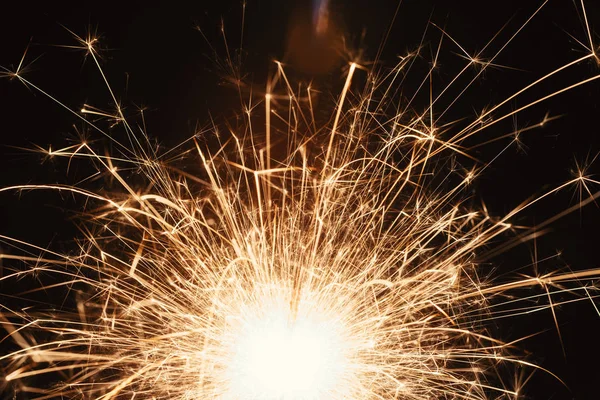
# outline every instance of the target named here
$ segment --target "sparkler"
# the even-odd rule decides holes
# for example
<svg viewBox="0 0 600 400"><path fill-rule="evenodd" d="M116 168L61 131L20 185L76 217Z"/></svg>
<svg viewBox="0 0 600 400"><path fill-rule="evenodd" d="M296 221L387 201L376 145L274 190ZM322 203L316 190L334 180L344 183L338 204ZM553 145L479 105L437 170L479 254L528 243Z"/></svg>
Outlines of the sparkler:
<svg viewBox="0 0 600 400"><path fill-rule="evenodd" d="M441 90L430 85L435 65L420 78L410 74L424 47L404 56L390 71L367 69L358 59L350 62L330 117L324 124L315 115L317 92L309 85L295 85L282 63L276 63L276 73L259 102L253 95L244 99L244 121L237 126L213 127L221 146L212 151L196 137L164 153L152 147L145 133L128 121L99 64L95 37L79 38L79 45L96 64L115 105L113 112L87 106L73 111L22 74L22 65L4 74L53 99L108 139L116 150L105 156L86 141L59 149L45 149L46 156L93 160L97 174L115 182L111 193L86 189L84 185L18 185L1 191L55 190L86 199L88 215L78 254L63 254L3 236L24 254L1 256L6 262L19 261L31 265L0 277L5 282L33 274L50 274L61 279L41 289L67 288L77 298L74 312L42 312L29 309L3 309L2 322L19 349L0 357L9 373L3 379L21 394L44 398L251 399L482 399L519 397L522 382L498 383L501 364L537 367L509 352L513 345L489 334L489 320L520 312L524 299L507 300L500 295L521 288L540 288L534 298L549 300L527 311L555 308L552 292L568 290L578 299L595 299L596 287L581 287L578 281L600 276L600 269L529 277L497 285L478 278L484 248L510 228L513 217L564 188L578 184L588 195L580 204L521 234L504 247L535 237L548 223L600 197L592 189L598 182L584 174L520 205L499 220L463 204L466 188L486 168L464 170L451 164L452 155L469 156L465 141L544 100L600 78L594 74L509 112L504 110L511 101L581 62L598 59L588 26L587 54L544 76L465 124L444 125L443 116L451 106L437 109L462 75L475 64L483 71L495 62L495 56L485 62L463 50L465 68ZM103 119L123 129L128 141L118 141L97 122ZM397 90L406 78L422 82L415 94L399 96ZM34 386L27 382L46 375L60 377L54 385ZM318 8L316 29L326 29L327 10ZM416 96L429 91L429 103L417 112ZM180 163L200 166L197 174L184 170ZM525 130L543 125L553 118L547 117Z"/></svg>

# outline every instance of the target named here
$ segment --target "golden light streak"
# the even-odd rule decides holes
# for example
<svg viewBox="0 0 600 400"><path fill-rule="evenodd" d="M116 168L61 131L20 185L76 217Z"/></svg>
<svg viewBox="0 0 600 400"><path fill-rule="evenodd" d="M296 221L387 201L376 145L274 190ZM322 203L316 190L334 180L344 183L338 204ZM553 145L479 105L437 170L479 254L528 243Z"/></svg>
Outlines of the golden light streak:
<svg viewBox="0 0 600 400"><path fill-rule="evenodd" d="M18 309L0 308L0 322L18 350L0 356L7 373L0 387L10 385L20 395L36 394L39 398L134 399L357 399L458 399L473 400L521 397L523 381L502 382L502 368L521 366L553 373L513 354L519 340L506 343L495 336L489 322L549 309L560 336L556 307L578 301L597 302L599 269L545 273L497 284L482 278L482 263L520 243L541 237L550 224L600 197L593 187L599 183L579 168L577 177L521 204L499 219L465 205L469 187L489 164L458 168L449 161L456 155L474 160L472 149L550 123L556 116L501 136L485 137L469 148L465 142L509 118L555 96L597 80L600 75L574 76L572 84L550 86L555 75L596 57L591 32L582 2L589 53L540 77L463 125L440 122L472 85L547 2L543 3L486 62L482 51L473 57L444 30L466 64L439 89L432 79L442 49L441 42L433 48L433 63L422 76L412 70L425 45L403 57L390 72L367 68L357 60L352 60L326 121L320 121L319 91L290 77L281 62L263 95L243 97L242 82L235 76L245 119L239 126L213 127L221 147L211 150L196 137L162 153L149 143L145 132L137 135L99 63L96 37L77 38L78 46L93 60L113 102L108 111L91 105L70 107L23 76L24 55L15 72L3 72L56 102L116 145L113 154L102 155L88 142L42 151L46 156L92 161L97 169L93 177L106 177L111 191L100 191L83 178L78 185L29 184L0 188L0 192L57 191L85 199L87 216L75 254L63 254L21 240L0 236L12 244L17 254L0 254L1 260L29 265L25 269L14 266L0 281L11 282L29 276L58 278L22 294L67 289L76 305L70 310L43 311L29 306ZM578 185L582 197L579 204L565 209L532 228L514 227L513 218L564 189ZM549 84L547 94L507 112L505 106L539 84ZM453 98L450 91L475 64L481 69ZM327 0L319 3L316 32L328 28ZM398 85L410 78L418 84L416 92L400 94ZM502 297L523 288L537 291L525 298ZM512 240L499 244L493 242L512 229L519 230ZM122 127L129 146L118 140L115 127ZM418 97L428 98L419 112L415 110ZM226 65L237 71L228 52ZM274 151L284 141L286 153ZM193 173L183 169L189 165L200 169ZM51 385L32 385L47 378Z"/></svg>

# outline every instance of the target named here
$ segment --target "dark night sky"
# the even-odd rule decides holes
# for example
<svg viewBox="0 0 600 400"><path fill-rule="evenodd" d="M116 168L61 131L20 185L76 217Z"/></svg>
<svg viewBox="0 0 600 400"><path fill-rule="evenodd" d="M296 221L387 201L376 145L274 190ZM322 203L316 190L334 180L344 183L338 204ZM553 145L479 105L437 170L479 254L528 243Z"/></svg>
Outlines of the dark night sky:
<svg viewBox="0 0 600 400"><path fill-rule="evenodd" d="M71 35L61 25L83 36L90 26L102 34L103 68L124 104L146 104L149 133L167 147L192 135L196 126L206 124L210 116L227 117L238 104L234 91L222 80L211 50L194 26L199 24L221 56L225 51L217 29L222 16L232 48L239 47L241 0L196 1L184 6L173 2L149 5L140 1L60 4L37 7L28 2L0 7L0 66L16 65L29 42L28 61L36 59L26 77L58 97L63 102L77 110L84 103L107 104L108 98L91 60L83 62L82 53L52 45L75 44ZM546 112L564 117L523 137L525 150L510 149L492 165L474 186L476 200L484 200L493 214L502 215L522 201L571 178L576 163L594 157L600 150L598 124L600 83L595 82L548 101L518 116L519 125L539 121ZM543 331L538 337L522 342L521 349L532 354L528 360L537 363L563 378L569 389L542 372L536 372L525 392L532 399L598 399L597 381L600 376L600 319L588 301L559 309L558 316L567 358L563 356L550 312L498 322L498 332L508 339ZM500 56L497 63L518 69L489 69L447 118L473 117L475 111L495 103L536 78L585 53L574 38L586 40L583 25L571 0L552 0ZM64 162L42 162L40 155L14 148L64 144L80 125L75 118L43 96L5 78L0 83L0 187L20 183L65 182ZM429 18L446 29L467 51L479 50L508 21L507 28L484 55L492 55L537 7L540 1L504 1L495 3L475 1L407 1L402 6L383 53L383 62L389 62L418 43ZM20 196L0 193L0 233L59 249L69 249L78 229L67 219L75 202L54 194L32 193ZM248 0L244 38L245 70L257 85L265 80L274 59L291 60L287 39L291 22L307 11L310 2ZM539 268L548 270L568 266L575 270L600 267L598 252L600 213L598 207L592 205L561 220L537 244L539 259L563 250L561 258ZM366 59L372 59L391 20L396 4L393 0L332 0L332 10L341 33L366 50ZM578 194L569 189L520 217L516 222L532 225L576 203ZM600 73L598 65L589 61L533 90L527 99L532 100L582 78ZM530 264L533 243L521 246L495 260L498 274L506 278L521 266ZM451 49L440 64L440 80L448 80L463 64L456 54L459 50L446 40L443 45ZM600 30L600 5L588 0L588 16L593 27ZM475 156L489 161L506 142L477 149ZM314 79L340 83L340 65ZM490 129L486 134L493 137L506 133L511 123ZM427 40L438 41L440 32L431 27ZM0 293L11 291L4 282L0 288ZM598 161L589 171L598 170ZM515 109L524 103L514 102Z"/></svg>

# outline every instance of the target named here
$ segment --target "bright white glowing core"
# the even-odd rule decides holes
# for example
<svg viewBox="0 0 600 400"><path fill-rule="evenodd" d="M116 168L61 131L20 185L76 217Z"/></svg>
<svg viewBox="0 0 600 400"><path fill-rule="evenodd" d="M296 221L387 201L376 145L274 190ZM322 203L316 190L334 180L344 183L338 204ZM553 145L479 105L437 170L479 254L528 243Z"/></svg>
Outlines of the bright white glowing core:
<svg viewBox="0 0 600 400"><path fill-rule="evenodd" d="M289 320L287 313L275 312L258 319L247 323L242 331L235 347L234 365L231 377L237 393L243 398L260 399L305 399L328 398L338 382L343 364L342 349L337 330L332 324L300 317L294 321Z"/></svg>

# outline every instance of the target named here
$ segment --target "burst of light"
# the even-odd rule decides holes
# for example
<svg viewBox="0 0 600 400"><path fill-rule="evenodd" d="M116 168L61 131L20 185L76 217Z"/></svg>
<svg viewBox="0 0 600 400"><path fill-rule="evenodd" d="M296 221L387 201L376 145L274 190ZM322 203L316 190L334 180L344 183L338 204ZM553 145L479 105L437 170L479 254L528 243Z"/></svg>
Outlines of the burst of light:
<svg viewBox="0 0 600 400"><path fill-rule="evenodd" d="M487 324L497 318L554 308L553 292L566 290L592 300L598 296L595 286L581 287L576 281L600 275L599 270L533 276L495 286L480 277L476 256L503 233L513 228L511 218L552 194L576 183L583 190L582 205L600 197L590 189L598 182L583 174L495 219L482 210L472 210L461 203L466 189L485 167L468 169L452 163L452 155L469 155L464 141L542 100L508 111L503 108L528 88L481 113L472 123L456 127L441 125L440 118L449 108L434 111L439 99L452 91L456 78L435 93L430 87L430 102L419 114L411 103L391 111L400 75L410 73L411 63L420 56L419 50L405 56L388 74L379 74L351 61L329 122L317 124L312 87L292 85L282 63L259 105L249 98L243 123L232 128L218 150L210 151L194 139L176 149L160 153L132 128L115 97L113 112L90 106L75 114L114 143L114 154L102 155L86 142L46 151L54 157L93 159L100 175L118 187L110 195L81 186L21 185L7 190L57 190L86 198L90 212L79 253L66 255L8 238L23 254L3 255L4 260L30 262L31 268L0 277L4 282L39 273L58 275L62 280L40 289L69 288L77 301L76 312L43 312L32 309L6 310L0 316L18 350L0 357L10 372L4 378L21 393L60 398L131 399L403 399L461 398L469 400L518 396L522 382L498 383L501 365L535 366L509 352L512 345L490 335ZM497 296L522 287L541 289L532 299L549 299L528 309L522 303ZM526 229L504 247L489 251L488 255L538 235L541 229L573 207L533 229ZM89 117L106 119L109 127L122 126L131 144L126 146ZM30 377L59 376L56 386L29 386ZM481 71L494 63L468 54L465 70L476 65ZM548 98L600 78L595 75L549 93ZM98 64L94 38L81 41L86 53ZM9 76L50 97L20 73L21 65ZM354 88L357 73L367 74L366 85ZM560 70L596 57L592 51ZM201 166L195 174L184 170L180 162ZM273 150L283 139L286 149L282 157ZM551 79L556 70L536 81L534 86ZM425 84L432 79L433 69L420 78ZM264 135L258 121L264 116Z"/></svg>
<svg viewBox="0 0 600 400"><path fill-rule="evenodd" d="M344 354L344 341L340 327L334 325L330 318L312 313L291 318L288 301L282 301L276 305L260 300L261 308L268 304L268 308L261 316L250 316L259 307L253 307L242 314L243 321L232 334L232 359L227 363L233 398L300 399L309 398L329 398L340 385L344 367L349 363Z"/></svg>

